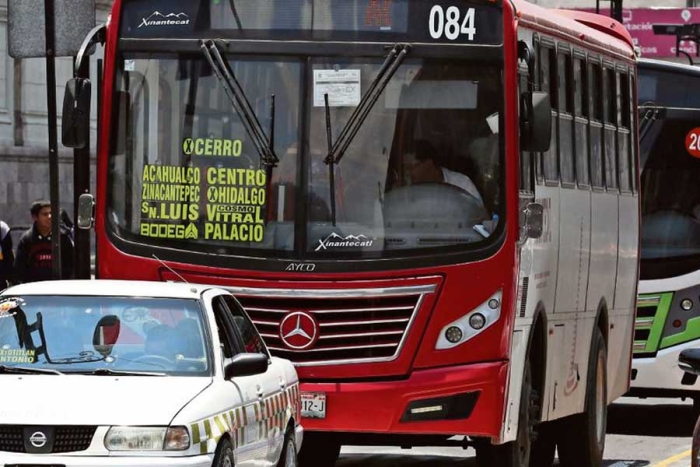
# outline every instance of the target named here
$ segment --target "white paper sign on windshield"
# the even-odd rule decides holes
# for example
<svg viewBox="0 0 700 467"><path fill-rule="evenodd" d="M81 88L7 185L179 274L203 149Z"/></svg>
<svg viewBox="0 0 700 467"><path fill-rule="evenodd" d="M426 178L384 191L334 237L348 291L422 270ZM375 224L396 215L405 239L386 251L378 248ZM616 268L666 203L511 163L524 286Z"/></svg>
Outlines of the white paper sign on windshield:
<svg viewBox="0 0 700 467"><path fill-rule="evenodd" d="M361 70L345 69L347 70L314 70L314 107L325 107L325 94L328 94L330 107L355 107L359 105L361 98Z"/></svg>

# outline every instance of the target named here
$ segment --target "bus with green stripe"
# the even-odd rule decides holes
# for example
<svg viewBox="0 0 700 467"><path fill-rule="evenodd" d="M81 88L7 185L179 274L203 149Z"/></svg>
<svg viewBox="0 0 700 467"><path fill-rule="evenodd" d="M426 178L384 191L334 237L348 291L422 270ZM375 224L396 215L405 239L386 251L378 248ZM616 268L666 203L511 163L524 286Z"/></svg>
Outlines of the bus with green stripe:
<svg viewBox="0 0 700 467"><path fill-rule="evenodd" d="M642 226L640 280L633 350L634 354L630 395L642 397L691 397L696 410L700 410L700 382L697 377L679 369L677 363L680 352L688 348L700 347L700 150L698 146L700 135L700 96L696 91L700 76L700 68L668 62L641 60L639 64L640 145L642 173Z"/></svg>

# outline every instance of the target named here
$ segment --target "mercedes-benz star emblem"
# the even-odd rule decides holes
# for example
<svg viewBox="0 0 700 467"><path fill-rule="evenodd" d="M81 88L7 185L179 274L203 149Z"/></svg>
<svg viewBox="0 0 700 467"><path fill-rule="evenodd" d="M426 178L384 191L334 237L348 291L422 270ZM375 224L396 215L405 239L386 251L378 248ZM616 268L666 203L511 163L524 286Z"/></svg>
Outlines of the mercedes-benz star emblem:
<svg viewBox="0 0 700 467"><path fill-rule="evenodd" d="M281 322L279 330L280 336L284 344L289 348L295 350L304 350L313 346L316 342L318 338L318 325L316 321L310 314L303 312L291 312Z"/></svg>
<svg viewBox="0 0 700 467"><path fill-rule="evenodd" d="M29 440L32 445L37 448L41 448L45 446L48 440L47 439L46 435L42 432L36 431L38 432L33 433L31 436Z"/></svg>

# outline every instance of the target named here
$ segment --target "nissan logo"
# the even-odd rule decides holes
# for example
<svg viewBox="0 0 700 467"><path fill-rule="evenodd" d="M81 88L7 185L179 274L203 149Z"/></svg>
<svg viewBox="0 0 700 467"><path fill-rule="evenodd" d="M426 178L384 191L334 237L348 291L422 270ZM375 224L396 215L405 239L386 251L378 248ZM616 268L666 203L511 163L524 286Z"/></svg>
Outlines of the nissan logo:
<svg viewBox="0 0 700 467"><path fill-rule="evenodd" d="M29 440L32 445L37 448L40 448L44 447L47 443L47 438L45 434L43 432L38 431L34 433L33 433L30 438Z"/></svg>

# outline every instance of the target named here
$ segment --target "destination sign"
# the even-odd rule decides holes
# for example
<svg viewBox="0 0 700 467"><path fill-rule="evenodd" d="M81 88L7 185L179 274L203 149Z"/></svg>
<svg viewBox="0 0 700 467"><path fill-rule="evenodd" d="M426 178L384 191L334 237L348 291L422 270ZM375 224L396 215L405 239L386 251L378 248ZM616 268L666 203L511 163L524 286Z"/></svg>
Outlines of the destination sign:
<svg viewBox="0 0 700 467"><path fill-rule="evenodd" d="M261 40L287 40L443 43L448 44L498 45L503 43L503 17L501 1L476 0L470 1L454 0L202 0L198 2L189 0L154 0L147 2L139 0L124 0L121 22L121 38L161 38L194 39L207 38Z"/></svg>

